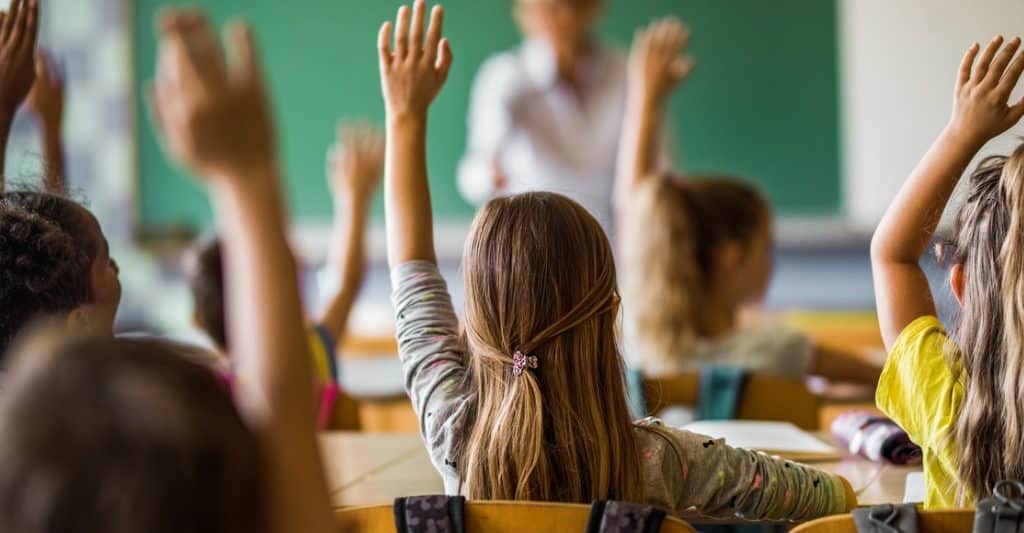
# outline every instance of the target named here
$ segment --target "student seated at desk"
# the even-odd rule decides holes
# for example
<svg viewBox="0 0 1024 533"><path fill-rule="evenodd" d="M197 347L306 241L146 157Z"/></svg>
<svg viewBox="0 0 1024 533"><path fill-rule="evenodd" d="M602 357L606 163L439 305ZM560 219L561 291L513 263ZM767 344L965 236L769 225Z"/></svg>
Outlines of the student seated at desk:
<svg viewBox="0 0 1024 533"><path fill-rule="evenodd" d="M555 193L526 193L489 201L476 217L466 243L464 265L466 295L465 336L461 335L450 294L437 268L426 161L427 111L445 82L453 57L447 40L441 38L442 9L435 7L425 32L426 4L421 0L398 11L392 46L390 21L380 29L379 52L387 116L386 219L399 348L409 394L420 421L423 437L447 490L474 499L530 500L584 503L604 499L644 502L679 514L692 509L707 515L751 519L804 519L843 512L856 505L856 497L846 480L823 471L732 447L721 441L664 426L654 419L634 422L626 405L623 365L616 337L618 298L614 260L610 243L597 220L578 203Z"/></svg>
<svg viewBox="0 0 1024 533"><path fill-rule="evenodd" d="M816 346L806 334L773 325L742 327L739 319L742 308L763 298L772 274L773 220L771 205L755 187L730 178L658 176L654 164L666 100L692 67L690 60L679 55L689 37L685 28L676 23L663 30L668 39L639 38L634 45L630 64L629 102L620 151L616 207L620 224L619 240L623 265L623 302L626 319L627 353L651 376L695 371L705 364L732 365L782 377L800 379L809 373L837 380L875 385L881 368L853 354L839 353Z"/></svg>
<svg viewBox="0 0 1024 533"><path fill-rule="evenodd" d="M0 392L0 532L41 533L57 531L112 532L326 533L337 531L325 483L309 389L312 373L298 288L296 263L288 247L274 137L253 39L246 26L233 26L227 37L235 46L234 62L225 58L206 18L196 11L168 8L161 12L156 104L159 127L171 156L206 183L224 239L230 314L227 327L239 370L234 391L239 409L208 368L188 361L152 342L69 335L62 329L22 346Z"/></svg>
<svg viewBox="0 0 1024 533"><path fill-rule="evenodd" d="M949 247L953 264L948 283L961 307L955 331L947 333L937 318L932 292L919 263L937 227L939 219L965 169L984 144L1017 124L1024 115L1024 101L1008 102L1024 70L1024 54L1016 54L1022 42L1018 37L1003 45L1003 37L995 37L982 52L975 42L964 55L955 86L953 112L948 124L900 190L877 229L872 242L872 260L878 314L883 337L890 354L877 389L877 406L906 430L913 441L922 446L927 489L925 504L928 508L966 507L991 494L996 481L1024 479L1024 304L1024 145L1020 145L1008 156L988 157L970 174Z"/></svg>
<svg viewBox="0 0 1024 533"><path fill-rule="evenodd" d="M316 324L311 327L310 338L318 397L318 427L326 430L331 424L333 408L340 394L338 365L335 352L343 337L351 310L364 278L365 268L365 228L372 198L381 178L383 167L383 138L371 125L340 125L338 133L338 146L330 151L328 181L335 198L335 230L329 259L332 269L339 273L341 278L340 288L330 300ZM198 244L187 259L186 270L194 303L194 323L207 334L222 354L230 354L224 289L225 284L221 245L218 239L205 239ZM228 373L224 376L230 380L232 376Z"/></svg>

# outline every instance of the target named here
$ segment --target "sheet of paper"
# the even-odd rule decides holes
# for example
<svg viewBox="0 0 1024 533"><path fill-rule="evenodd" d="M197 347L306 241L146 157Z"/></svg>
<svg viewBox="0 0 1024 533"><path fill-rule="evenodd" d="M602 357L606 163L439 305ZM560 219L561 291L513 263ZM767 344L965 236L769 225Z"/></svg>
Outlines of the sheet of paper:
<svg viewBox="0 0 1024 533"><path fill-rule="evenodd" d="M916 472L907 474L905 482L905 486L904 503L922 503L925 501L926 489L925 477L923 472Z"/></svg>
<svg viewBox="0 0 1024 533"><path fill-rule="evenodd" d="M752 421L701 421L685 425L683 429L715 438L724 438L729 446L785 454L793 453L804 454L838 455L839 451L807 432L800 429L793 424L782 422Z"/></svg>

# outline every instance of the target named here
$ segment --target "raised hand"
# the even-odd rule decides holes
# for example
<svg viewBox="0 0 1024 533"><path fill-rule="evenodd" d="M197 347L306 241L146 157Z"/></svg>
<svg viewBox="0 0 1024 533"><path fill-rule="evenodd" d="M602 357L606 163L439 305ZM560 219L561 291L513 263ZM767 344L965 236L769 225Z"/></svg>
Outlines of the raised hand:
<svg viewBox="0 0 1024 533"><path fill-rule="evenodd" d="M0 112L12 116L25 99L33 85L35 78L34 56L38 31L38 0L12 0L9 12L0 13Z"/></svg>
<svg viewBox="0 0 1024 533"><path fill-rule="evenodd" d="M629 83L635 96L651 99L661 99L665 97L681 83L693 69L694 65L692 58L685 53L690 34L682 22L673 17L667 17L654 22L649 26L637 31L631 52L629 70Z"/></svg>
<svg viewBox="0 0 1024 533"><path fill-rule="evenodd" d="M383 176L385 141L382 133L370 123L352 123L340 122L338 128L338 137L336 145L329 151L328 170L329 185L334 195L336 204L342 203L344 199L363 204L369 203Z"/></svg>
<svg viewBox="0 0 1024 533"><path fill-rule="evenodd" d="M28 110L36 116L44 128L50 131L60 132L63 117L65 98L65 83L63 73L60 67L49 54L40 49L35 55L35 81L27 97L25 104Z"/></svg>
<svg viewBox="0 0 1024 533"><path fill-rule="evenodd" d="M233 48L235 61L229 64L205 15L193 10L165 10L159 18L158 29L161 39L156 78L151 96L154 118L170 154L189 170L206 179L246 179L274 172L277 163L272 120L260 67L260 61L251 29L244 23L233 23L226 29L225 42Z"/></svg>
<svg viewBox="0 0 1024 533"><path fill-rule="evenodd" d="M378 42L382 86L389 118L424 115L446 81L452 62L452 55L448 40L442 37L444 9L438 5L431 12L430 23L424 39L425 0L416 0L411 15L408 6L402 6L398 11L394 29L394 48L391 47L392 22L383 23L379 33Z"/></svg>
<svg viewBox="0 0 1024 533"><path fill-rule="evenodd" d="M1010 105L1008 101L1024 70L1024 54L1015 55L1021 44L1021 38L1014 38L1003 46L1003 38L997 35L979 55L980 46L976 43L969 48L962 60L955 88L953 112L950 124L951 129L971 140L983 143L1008 130L1024 116L1024 99Z"/></svg>

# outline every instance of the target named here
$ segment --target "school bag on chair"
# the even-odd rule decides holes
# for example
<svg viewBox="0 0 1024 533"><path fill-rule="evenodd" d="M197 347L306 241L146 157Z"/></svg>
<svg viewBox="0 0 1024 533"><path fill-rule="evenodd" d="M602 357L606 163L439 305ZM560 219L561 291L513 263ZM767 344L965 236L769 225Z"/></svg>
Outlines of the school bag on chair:
<svg viewBox="0 0 1024 533"><path fill-rule="evenodd" d="M396 499L393 506L397 533L467 533L465 522L465 498L461 496L432 495L434 496L417 496ZM614 501L597 501L592 506L584 533L658 533L666 515L664 511L643 505Z"/></svg>
<svg viewBox="0 0 1024 533"><path fill-rule="evenodd" d="M994 487L992 496L982 500L978 503L975 516L974 533L1024 533L1024 527L1022 527L1022 518L1024 518L1024 484L1020 481L1000 481Z"/></svg>

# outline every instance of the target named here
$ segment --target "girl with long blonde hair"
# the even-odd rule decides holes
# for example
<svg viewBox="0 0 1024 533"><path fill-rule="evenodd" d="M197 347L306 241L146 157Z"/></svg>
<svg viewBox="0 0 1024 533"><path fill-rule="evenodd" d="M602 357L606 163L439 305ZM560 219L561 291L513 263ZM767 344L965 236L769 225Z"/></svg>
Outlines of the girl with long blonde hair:
<svg viewBox="0 0 1024 533"><path fill-rule="evenodd" d="M857 500L843 479L821 471L731 447L718 440L661 426L655 419L633 423L626 406L623 364L617 349L615 321L619 302L611 247L596 219L575 202L554 193L529 193L491 201L476 217L466 244L464 264L466 303L465 335L461 334L450 296L436 264L425 152L428 107L443 85L453 58L447 40L441 38L443 10L435 6L425 33L425 4L419 0L412 9L400 8L391 44L392 23L385 23L379 36L380 64L387 114L386 219L399 348L409 394L420 421L424 440L448 490L476 499L543 500L570 502L615 499L650 503L679 513L693 508L707 515L766 519L802 519L845 511Z"/></svg>
<svg viewBox="0 0 1024 533"><path fill-rule="evenodd" d="M960 507L988 495L998 480L1024 478L1024 270L1024 144L1007 157L993 157L983 161L968 179L965 203L960 208L951 245L953 262L949 282L961 309L955 330L949 335L937 318L933 298L919 261L935 231L942 212L968 164L986 142L1014 126L1024 115L1024 102L1007 103L1024 70L1024 54L1017 54L1021 42L1018 37L1003 45L1002 37L995 37L982 52L975 42L964 56L956 83L952 118L896 197L875 233L871 248L879 321L890 355L877 390L878 406L907 430L913 440L923 446L927 486L926 507Z"/></svg>
<svg viewBox="0 0 1024 533"><path fill-rule="evenodd" d="M880 371L879 365L870 363L862 355L818 346L803 332L771 323L748 324L741 320L743 308L762 303L773 271L774 216L770 202L754 185L723 175L676 176L655 167L667 100L693 66L678 54L688 36L684 31L669 40L638 39L633 48L629 72L629 100L621 138L615 204L623 273L626 344L631 361L650 376L696 371L707 364L736 366L761 373L802 380L808 373L840 381L876 384Z"/></svg>

